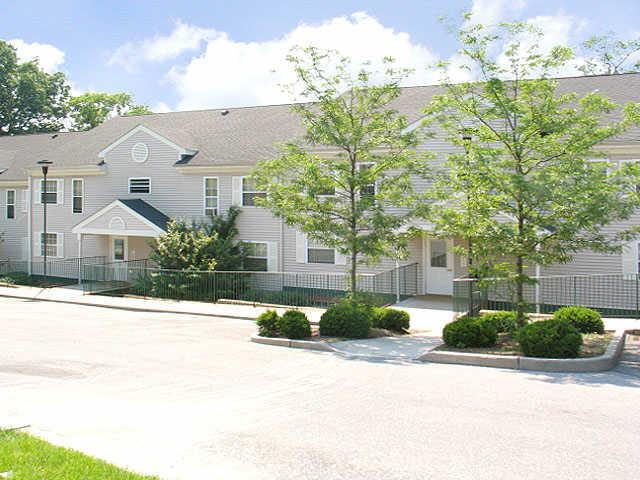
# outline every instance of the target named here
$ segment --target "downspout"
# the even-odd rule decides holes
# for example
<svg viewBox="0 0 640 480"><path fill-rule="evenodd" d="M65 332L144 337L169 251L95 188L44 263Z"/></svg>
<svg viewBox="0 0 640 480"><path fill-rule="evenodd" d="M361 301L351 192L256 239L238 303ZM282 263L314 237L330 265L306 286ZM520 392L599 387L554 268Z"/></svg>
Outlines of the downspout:
<svg viewBox="0 0 640 480"><path fill-rule="evenodd" d="M284 221L282 217L280 219L280 263L279 267L281 272L285 272L285 257L284 259L285 251L285 244L284 246L285 238L285 230Z"/></svg>
<svg viewBox="0 0 640 480"><path fill-rule="evenodd" d="M31 263L33 258L32 251L32 192L32 177L28 175L27 198L27 243L28 241L27 250L27 260L28 274L31 275L32 271Z"/></svg>

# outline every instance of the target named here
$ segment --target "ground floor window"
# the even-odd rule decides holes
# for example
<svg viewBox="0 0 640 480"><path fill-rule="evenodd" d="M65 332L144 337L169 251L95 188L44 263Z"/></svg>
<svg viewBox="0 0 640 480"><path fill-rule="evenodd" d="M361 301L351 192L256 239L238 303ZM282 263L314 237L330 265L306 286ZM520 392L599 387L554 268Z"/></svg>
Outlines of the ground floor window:
<svg viewBox="0 0 640 480"><path fill-rule="evenodd" d="M326 247L319 242L311 239L309 239L307 245L307 263L335 264L335 249Z"/></svg>
<svg viewBox="0 0 640 480"><path fill-rule="evenodd" d="M268 246L266 242L244 242L246 254L244 262L244 269L250 271L262 271L266 272L268 269Z"/></svg>
<svg viewBox="0 0 640 480"><path fill-rule="evenodd" d="M214 177L205 177L204 182L204 211L205 215L210 216L217 215L218 209L218 179Z"/></svg>
<svg viewBox="0 0 640 480"><path fill-rule="evenodd" d="M58 257L62 257L62 234L49 232L46 235L46 243L45 240L45 234L41 232L40 235L40 243L39 248L40 256L44 258L45 252L45 242L46 244L46 255L51 258Z"/></svg>

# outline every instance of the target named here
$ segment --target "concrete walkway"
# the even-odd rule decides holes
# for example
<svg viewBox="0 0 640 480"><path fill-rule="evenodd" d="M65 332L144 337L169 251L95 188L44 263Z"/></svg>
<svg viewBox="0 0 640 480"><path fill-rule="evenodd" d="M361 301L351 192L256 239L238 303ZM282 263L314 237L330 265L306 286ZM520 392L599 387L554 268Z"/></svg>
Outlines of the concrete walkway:
<svg viewBox="0 0 640 480"><path fill-rule="evenodd" d="M640 378L640 336L636 335L627 335L624 351L619 363L615 370L618 372Z"/></svg>
<svg viewBox="0 0 640 480"><path fill-rule="evenodd" d="M108 308L134 311L198 315L226 318L233 318L255 320L261 313L275 307L255 306L251 304L210 303L204 302L186 301L93 295L85 295L81 286L73 285L74 286L57 287L45 289L41 288L24 286L6 287L0 286L0 297L7 297L31 300L47 301ZM307 307L298 308L305 313L311 322L318 322L325 309ZM287 308L275 308L279 313L283 313Z"/></svg>
<svg viewBox="0 0 640 480"><path fill-rule="evenodd" d="M331 345L342 354L347 356L360 357L364 359L379 360L413 361L419 357L428 350L442 343L442 340L438 337L427 335L415 334L403 336L354 340L332 343Z"/></svg>

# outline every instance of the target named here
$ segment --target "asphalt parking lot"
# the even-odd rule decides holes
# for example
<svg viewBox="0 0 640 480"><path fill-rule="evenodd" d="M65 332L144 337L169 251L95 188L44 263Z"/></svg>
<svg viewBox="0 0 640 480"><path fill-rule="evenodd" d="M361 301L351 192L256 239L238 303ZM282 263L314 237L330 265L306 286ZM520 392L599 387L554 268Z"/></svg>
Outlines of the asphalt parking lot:
<svg viewBox="0 0 640 480"><path fill-rule="evenodd" d="M640 378L617 371L597 374L567 374L529 373L474 367L349 359L332 354L261 345L247 342L256 325L249 321L169 314L120 311L103 308L1 298L0 311L0 425L4 427L31 424L30 431L55 443L71 447L143 473L155 474L167 479L505 479L637 479L640 448Z"/></svg>

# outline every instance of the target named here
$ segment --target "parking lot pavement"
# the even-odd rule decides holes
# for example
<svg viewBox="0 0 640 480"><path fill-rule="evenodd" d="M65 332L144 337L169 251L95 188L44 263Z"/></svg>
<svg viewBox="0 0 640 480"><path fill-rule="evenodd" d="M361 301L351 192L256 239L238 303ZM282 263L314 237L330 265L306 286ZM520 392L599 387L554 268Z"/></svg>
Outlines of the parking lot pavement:
<svg viewBox="0 0 640 480"><path fill-rule="evenodd" d="M134 312L43 302L0 298L0 426L32 425L31 431L55 443L75 448L125 467L171 479L447 479L617 479L638 477L636 464L640 449L640 378L615 372L595 374L547 374L462 366L376 361L250 343L247 338L256 328L250 321L158 313Z"/></svg>

